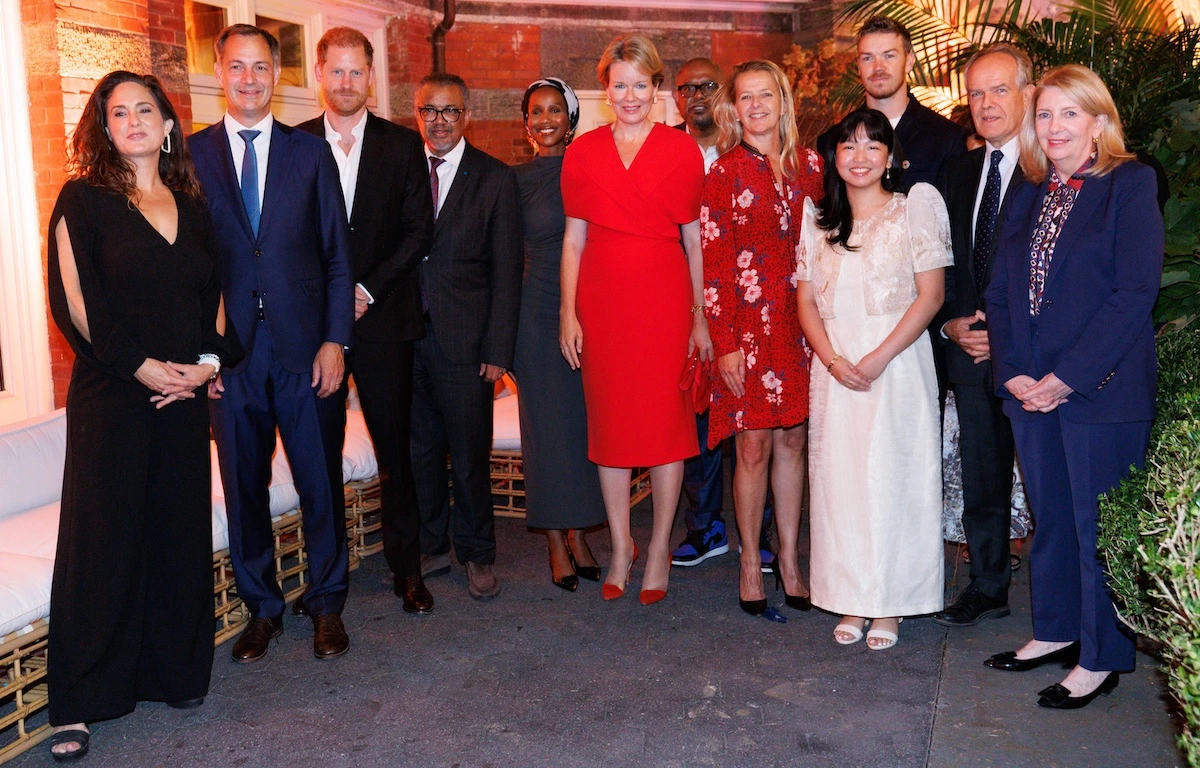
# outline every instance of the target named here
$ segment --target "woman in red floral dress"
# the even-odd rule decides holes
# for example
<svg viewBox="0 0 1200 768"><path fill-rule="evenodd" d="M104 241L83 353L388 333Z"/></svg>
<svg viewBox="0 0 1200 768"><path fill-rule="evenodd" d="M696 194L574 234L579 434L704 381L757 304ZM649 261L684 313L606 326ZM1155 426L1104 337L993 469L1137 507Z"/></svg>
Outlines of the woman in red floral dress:
<svg viewBox="0 0 1200 768"><path fill-rule="evenodd" d="M799 146L791 94L785 74L772 62L757 60L738 65L715 99L723 153L705 178L701 212L706 311L717 364L710 414L709 446L735 434L738 460L733 480L735 509L740 541L758 542L769 476L773 489L780 548L774 566L788 605L805 611L811 607L799 568L798 545L801 500L804 488L810 351L802 335L796 309L796 248L805 197L819 200L822 194L822 166L818 153ZM766 601L757 546L742 546L738 604L749 613L784 620Z"/></svg>

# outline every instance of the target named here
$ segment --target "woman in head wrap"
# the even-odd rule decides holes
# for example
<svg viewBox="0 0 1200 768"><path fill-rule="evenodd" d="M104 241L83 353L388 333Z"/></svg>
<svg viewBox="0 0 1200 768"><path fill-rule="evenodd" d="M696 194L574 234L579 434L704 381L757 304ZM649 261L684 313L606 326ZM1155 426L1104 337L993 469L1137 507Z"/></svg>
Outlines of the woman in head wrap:
<svg viewBox="0 0 1200 768"><path fill-rule="evenodd" d="M528 138L537 153L531 162L516 169L520 197L526 263L514 368L519 388L520 428L526 487L527 526L543 531L547 537L552 583L568 591L576 591L580 577L598 582L601 571L584 538L584 529L603 523L606 518L596 466L588 460L586 416L580 370L572 370L559 351L560 263L565 222L559 176L566 147L573 137L579 120L579 103L572 89L563 80L551 77L537 80L528 87L521 103Z"/></svg>

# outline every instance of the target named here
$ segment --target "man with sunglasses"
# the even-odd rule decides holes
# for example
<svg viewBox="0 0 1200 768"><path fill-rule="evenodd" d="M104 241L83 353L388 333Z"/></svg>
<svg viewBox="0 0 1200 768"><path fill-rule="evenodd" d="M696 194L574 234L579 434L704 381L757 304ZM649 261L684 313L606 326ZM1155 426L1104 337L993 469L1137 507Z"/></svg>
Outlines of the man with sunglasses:
<svg viewBox="0 0 1200 768"><path fill-rule="evenodd" d="M437 72L422 79L415 97L415 114L424 145L435 217L433 246L417 268L426 335L415 343L412 425L412 461L421 520L421 575L428 577L450 572L449 550L453 539L456 558L466 566L469 594L480 601L498 596L501 587L494 572L495 542L490 477L494 383L511 367L515 345L523 264L520 212L515 176L509 167L470 145L462 135L470 122L467 85L458 75ZM448 505L446 456L450 455L455 505Z"/></svg>

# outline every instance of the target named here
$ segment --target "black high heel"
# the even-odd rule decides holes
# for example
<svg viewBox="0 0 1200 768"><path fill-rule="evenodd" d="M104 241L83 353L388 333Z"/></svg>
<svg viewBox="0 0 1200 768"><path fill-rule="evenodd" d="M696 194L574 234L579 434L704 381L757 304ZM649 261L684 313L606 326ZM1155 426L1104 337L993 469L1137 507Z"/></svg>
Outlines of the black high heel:
<svg viewBox="0 0 1200 768"><path fill-rule="evenodd" d="M768 602L766 598L754 600L745 600L739 597L738 603L743 611L752 616L760 616L765 612L768 606Z"/></svg>
<svg viewBox="0 0 1200 768"><path fill-rule="evenodd" d="M554 577L553 568L553 561L551 558L550 563L552 582L555 586L570 592L575 592L578 587L579 581L577 573L573 572L559 579ZM572 567L574 568L574 560L571 558Z"/></svg>
<svg viewBox="0 0 1200 768"><path fill-rule="evenodd" d="M785 604L789 607L801 611L806 612L812 609L811 595L800 596L796 596L788 594L783 584L781 573L780 559L777 555L770 565L771 570L775 577L775 586L776 590L783 589L785 598Z"/></svg>
<svg viewBox="0 0 1200 768"><path fill-rule="evenodd" d="M576 561L568 541L566 546L572 567L579 578L581 578L598 583L601 579L601 566L579 566Z"/></svg>

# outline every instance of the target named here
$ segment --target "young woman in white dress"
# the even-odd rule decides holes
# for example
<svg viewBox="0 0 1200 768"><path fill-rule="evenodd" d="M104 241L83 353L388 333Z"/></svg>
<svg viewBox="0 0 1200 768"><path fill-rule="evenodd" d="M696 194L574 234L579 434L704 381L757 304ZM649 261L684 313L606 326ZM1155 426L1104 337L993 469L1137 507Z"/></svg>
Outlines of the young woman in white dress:
<svg viewBox="0 0 1200 768"><path fill-rule="evenodd" d="M953 263L946 206L932 185L916 183L907 195L895 192L891 178L895 141L892 127L883 113L862 108L845 117L835 129L836 144L825 160L825 197L820 207L807 203L797 255L798 304L803 331L815 354L810 386L811 588L813 605L843 617L833 633L837 642L848 645L862 639L868 622L867 645L875 651L896 644L901 617L937 612L943 605L942 503L940 437L935 369L927 327L944 300L943 269Z"/></svg>

